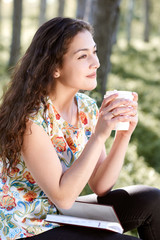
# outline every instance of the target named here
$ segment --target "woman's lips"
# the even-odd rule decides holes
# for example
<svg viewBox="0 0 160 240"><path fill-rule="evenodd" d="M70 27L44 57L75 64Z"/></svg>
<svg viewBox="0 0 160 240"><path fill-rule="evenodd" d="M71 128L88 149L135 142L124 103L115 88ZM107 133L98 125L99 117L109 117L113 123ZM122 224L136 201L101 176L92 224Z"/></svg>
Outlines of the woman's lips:
<svg viewBox="0 0 160 240"><path fill-rule="evenodd" d="M86 76L90 78L95 78L96 76L96 72L93 73L89 75Z"/></svg>

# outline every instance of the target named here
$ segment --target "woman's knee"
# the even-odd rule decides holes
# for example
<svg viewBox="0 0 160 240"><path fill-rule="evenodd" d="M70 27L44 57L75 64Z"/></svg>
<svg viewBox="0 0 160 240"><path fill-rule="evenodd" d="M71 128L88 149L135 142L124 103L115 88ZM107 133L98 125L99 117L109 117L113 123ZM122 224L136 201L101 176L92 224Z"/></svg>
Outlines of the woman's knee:
<svg viewBox="0 0 160 240"><path fill-rule="evenodd" d="M157 188L149 186L143 185L134 185L136 186L127 187L123 189L127 191L127 192L131 198L135 198L135 202L136 201L138 205L138 203L142 204L142 206L148 205L148 207L154 207L156 204L160 205L160 190Z"/></svg>
<svg viewBox="0 0 160 240"><path fill-rule="evenodd" d="M134 212L142 213L151 214L155 211L155 207L156 207L158 212L160 212L160 190L156 188L148 186L142 185L132 185L134 186L130 186L119 189L114 190L110 192L103 197L98 197L98 202L102 204L104 204L113 205L116 211L119 216L124 216L122 215L127 214L127 210L130 214L136 213Z"/></svg>

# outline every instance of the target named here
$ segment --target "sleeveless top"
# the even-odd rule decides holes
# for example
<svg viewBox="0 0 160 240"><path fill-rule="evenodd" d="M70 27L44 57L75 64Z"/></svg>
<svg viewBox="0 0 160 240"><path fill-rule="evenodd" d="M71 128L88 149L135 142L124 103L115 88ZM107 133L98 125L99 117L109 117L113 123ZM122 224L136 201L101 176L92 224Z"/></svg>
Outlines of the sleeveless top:
<svg viewBox="0 0 160 240"><path fill-rule="evenodd" d="M10 175L2 179L2 162L0 159L0 234L0 240L6 240L23 238L33 236L41 233L55 227L60 226L57 224L49 223L44 220L47 214L59 214L53 203L48 198L36 183L26 166L22 156L16 167L12 169ZM45 130L49 137L56 151L63 168L63 172L67 170L74 162L79 157L91 135L97 122L98 114L98 109L95 101L86 95L78 92L75 96L78 107L78 114L79 118L78 127L74 127L68 123L62 118L53 105L48 96L47 101L47 108L44 119L44 108L42 104L37 114L30 116L30 120L37 124Z"/></svg>

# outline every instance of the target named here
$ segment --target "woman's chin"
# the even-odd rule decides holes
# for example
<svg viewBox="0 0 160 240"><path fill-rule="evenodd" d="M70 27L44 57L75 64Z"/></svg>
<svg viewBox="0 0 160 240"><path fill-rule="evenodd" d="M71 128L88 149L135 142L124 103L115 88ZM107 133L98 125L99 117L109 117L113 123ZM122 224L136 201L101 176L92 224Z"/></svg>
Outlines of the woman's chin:
<svg viewBox="0 0 160 240"><path fill-rule="evenodd" d="M86 87L88 88L84 90L90 91L94 90L97 86L97 81L93 83Z"/></svg>

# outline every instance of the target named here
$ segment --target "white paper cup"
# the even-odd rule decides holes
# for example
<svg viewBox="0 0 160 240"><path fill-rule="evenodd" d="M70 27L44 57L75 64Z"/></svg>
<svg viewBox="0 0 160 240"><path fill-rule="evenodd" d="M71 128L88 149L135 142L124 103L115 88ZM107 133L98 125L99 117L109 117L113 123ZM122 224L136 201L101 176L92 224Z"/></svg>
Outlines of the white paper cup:
<svg viewBox="0 0 160 240"><path fill-rule="evenodd" d="M128 91L119 91L115 90L113 91L107 91L104 97L107 97L116 93L118 93L117 99L118 98L123 98L131 100L133 100L133 97L132 92ZM120 122L116 124L115 129L116 130L128 130L129 128L129 122Z"/></svg>

